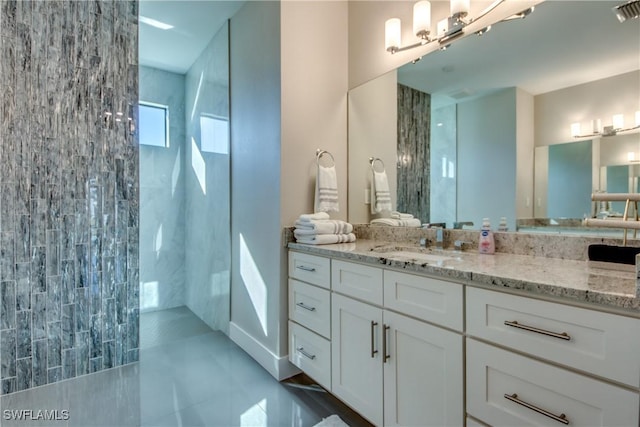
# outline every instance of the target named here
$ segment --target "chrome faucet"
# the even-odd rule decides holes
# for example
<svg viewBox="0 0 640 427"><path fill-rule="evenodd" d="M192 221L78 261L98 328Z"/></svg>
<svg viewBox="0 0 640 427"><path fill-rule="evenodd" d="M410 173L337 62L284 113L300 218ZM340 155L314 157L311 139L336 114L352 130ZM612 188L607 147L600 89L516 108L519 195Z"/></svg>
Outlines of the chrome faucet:
<svg viewBox="0 0 640 427"><path fill-rule="evenodd" d="M436 228L436 249L444 249L444 237L443 228Z"/></svg>

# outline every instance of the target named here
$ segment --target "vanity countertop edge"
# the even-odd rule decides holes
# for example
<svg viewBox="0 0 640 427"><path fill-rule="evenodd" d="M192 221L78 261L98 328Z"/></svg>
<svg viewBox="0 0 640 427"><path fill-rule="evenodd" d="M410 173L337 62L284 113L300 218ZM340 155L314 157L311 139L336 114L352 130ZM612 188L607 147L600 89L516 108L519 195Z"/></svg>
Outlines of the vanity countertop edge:
<svg viewBox="0 0 640 427"><path fill-rule="evenodd" d="M593 308L620 313L635 317L640 317L640 301L636 276L635 272L611 270L591 267L585 261L580 261L503 253L487 255L469 251L461 252L416 247L409 250L426 251L432 254L445 256L447 260L440 262L423 262L418 257L396 255L398 251L407 253L407 246L396 242L372 240L359 240L353 243L348 243L325 245L311 245L292 242L288 243L288 248L296 251L413 273L438 276L450 280L497 290L512 290L568 304L575 303L579 305L585 304Z"/></svg>

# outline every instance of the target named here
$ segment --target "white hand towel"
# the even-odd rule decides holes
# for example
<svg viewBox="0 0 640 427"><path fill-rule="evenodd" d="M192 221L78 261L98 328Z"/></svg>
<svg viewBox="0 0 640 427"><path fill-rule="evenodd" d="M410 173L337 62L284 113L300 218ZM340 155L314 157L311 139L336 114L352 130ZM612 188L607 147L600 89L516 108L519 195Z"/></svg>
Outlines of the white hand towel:
<svg viewBox="0 0 640 427"><path fill-rule="evenodd" d="M373 219L370 223L374 225L384 225L393 226L400 227L398 226L409 227L421 227L421 223L419 219L415 218L405 219L383 218L379 218L377 219Z"/></svg>
<svg viewBox="0 0 640 427"><path fill-rule="evenodd" d="M324 212L316 212L318 213L310 214L301 214L298 219L297 222L308 222L316 220L326 220L330 219L330 215Z"/></svg>
<svg viewBox="0 0 640 427"><path fill-rule="evenodd" d="M313 220L308 222L300 221L295 222L296 230L305 231L301 234L347 234L353 232L353 225L347 222L339 220Z"/></svg>
<svg viewBox="0 0 640 427"><path fill-rule="evenodd" d="M347 234L323 234L310 236L306 236L296 237L296 241L300 243L316 245L327 244L346 243L355 242L356 236L352 233Z"/></svg>
<svg viewBox="0 0 640 427"><path fill-rule="evenodd" d="M381 172L373 171L373 174L371 182L371 196L373 199L371 205L371 213L374 214L392 210L391 197L389 189L388 179L385 171Z"/></svg>
<svg viewBox="0 0 640 427"><path fill-rule="evenodd" d="M337 178L335 166L327 167L318 164L316 180L314 207L314 212L328 212L332 211L337 212L339 211L338 197Z"/></svg>
<svg viewBox="0 0 640 427"><path fill-rule="evenodd" d="M392 211L390 215L391 218L398 219L409 219L414 218L413 215L405 213L401 213L397 211Z"/></svg>

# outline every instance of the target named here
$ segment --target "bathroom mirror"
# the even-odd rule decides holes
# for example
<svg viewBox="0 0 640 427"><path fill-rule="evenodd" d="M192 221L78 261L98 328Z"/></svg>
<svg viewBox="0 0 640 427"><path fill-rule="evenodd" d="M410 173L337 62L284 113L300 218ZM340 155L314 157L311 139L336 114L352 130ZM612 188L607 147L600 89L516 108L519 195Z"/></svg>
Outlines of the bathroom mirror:
<svg viewBox="0 0 640 427"><path fill-rule="evenodd" d="M495 226L501 216L507 217L510 231L516 229L516 219L581 217L591 212L590 192L601 189L608 190L600 172L610 166L627 166L627 174L634 173L627 160L628 152L634 151L640 159L640 132L614 136L573 138L570 132L571 123L579 122L586 131L592 120L600 119L603 126L611 125L612 114L623 114L627 127L634 125L634 112L640 109L640 24L637 20L620 23L610 9L620 2L602 1L548 1L538 5L526 19L498 23L482 37L471 36L454 42L447 50L430 53L414 64L410 63L349 91L349 222L366 223L372 218L367 200L370 180L369 157L379 157L385 163L394 206L427 222L446 222L448 229L457 223L471 223L478 229L483 217L490 217ZM549 169L536 163L544 150L554 166L556 156L562 156L562 149L550 148L556 144L569 145L590 145L590 158L579 160L590 164L589 173L582 173L580 182L567 181L565 198L579 190L587 200L587 205L577 210L564 210L552 200L564 200L559 188L553 185L549 200ZM428 147L420 160L412 157L416 151L399 151L399 127L413 126L411 115L415 112L398 102L400 92L407 88L429 94L428 119ZM409 186L409 192L429 200L428 212L421 212L399 200L398 185ZM402 175L404 166L416 161L421 162L407 180ZM564 152L569 171L579 159ZM624 160L618 140L624 142ZM607 147L617 147L610 155Z"/></svg>

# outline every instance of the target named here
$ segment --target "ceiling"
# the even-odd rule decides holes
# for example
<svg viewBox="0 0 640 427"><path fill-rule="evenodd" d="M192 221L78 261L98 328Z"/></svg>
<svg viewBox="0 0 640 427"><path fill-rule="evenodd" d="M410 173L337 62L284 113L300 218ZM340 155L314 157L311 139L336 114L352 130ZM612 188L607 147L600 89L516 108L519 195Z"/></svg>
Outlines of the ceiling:
<svg viewBox="0 0 640 427"><path fill-rule="evenodd" d="M625 1L565 1L551 0L538 5L533 13L525 19L499 23L481 37L473 35L453 43L449 49L428 54L415 64L407 64L398 70L398 80L404 84L434 95L443 95L454 101L483 94L501 88L517 86L534 95L559 89L640 69L640 19L628 20L620 24L610 8Z"/></svg>
<svg viewBox="0 0 640 427"><path fill-rule="evenodd" d="M181 74L185 74L199 56L211 39L229 18L231 18L244 3L244 1L199 0L141 0L139 4L139 15L174 26L170 29L163 30L141 22L139 26L139 64Z"/></svg>

